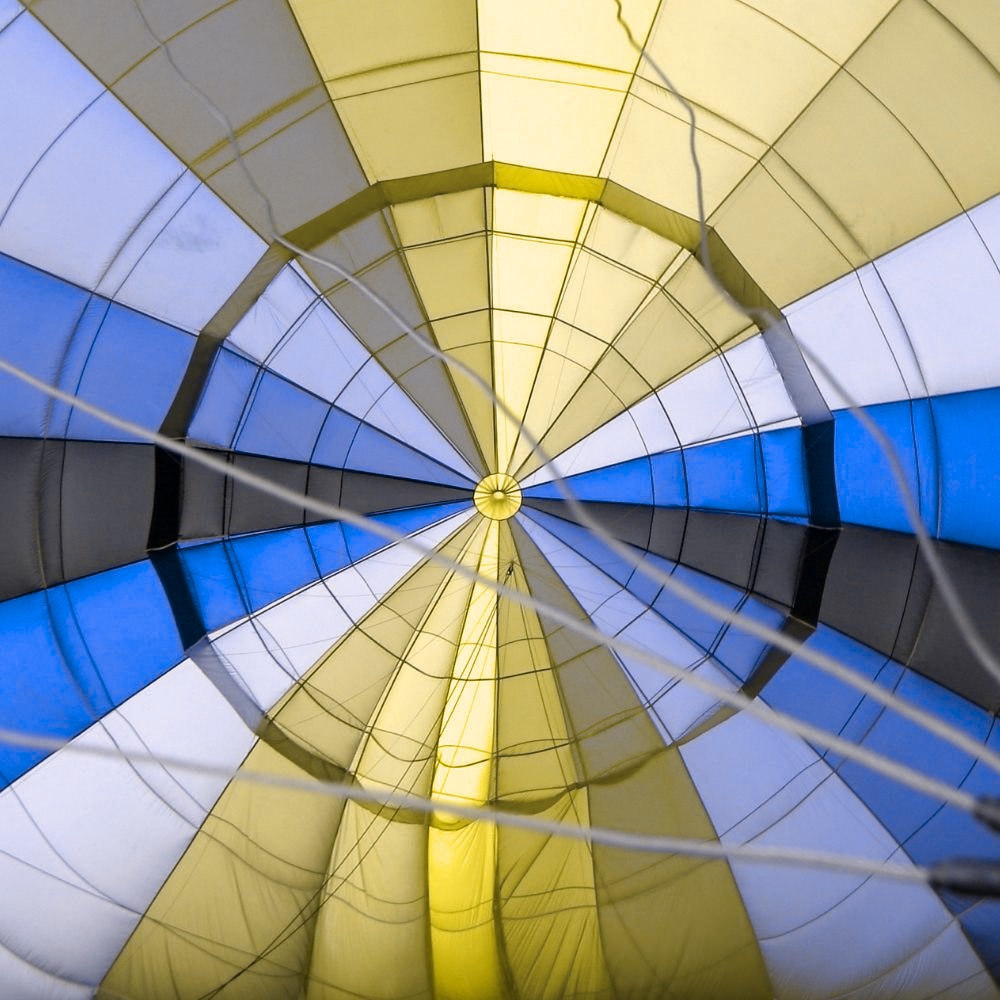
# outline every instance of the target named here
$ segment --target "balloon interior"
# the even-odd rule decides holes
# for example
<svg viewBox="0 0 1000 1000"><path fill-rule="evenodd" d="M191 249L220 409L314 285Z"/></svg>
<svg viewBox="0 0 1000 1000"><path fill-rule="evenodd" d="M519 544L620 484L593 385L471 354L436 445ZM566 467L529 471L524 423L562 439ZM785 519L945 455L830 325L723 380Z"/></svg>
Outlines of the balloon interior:
<svg viewBox="0 0 1000 1000"><path fill-rule="evenodd" d="M1000 6L987 0L849 0L833 5L772 0L185 0L0 0L0 504L4 544L0 567L0 996L15 1000L637 998L983 998L1000 996L1000 837L993 827L1000 784L1000 141Z"/></svg>

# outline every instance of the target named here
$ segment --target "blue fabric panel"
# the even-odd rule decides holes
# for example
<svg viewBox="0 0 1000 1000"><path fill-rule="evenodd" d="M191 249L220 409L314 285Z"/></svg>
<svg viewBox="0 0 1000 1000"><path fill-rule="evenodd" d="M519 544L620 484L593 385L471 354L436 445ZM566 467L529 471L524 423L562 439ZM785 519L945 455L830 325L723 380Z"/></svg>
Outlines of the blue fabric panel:
<svg viewBox="0 0 1000 1000"><path fill-rule="evenodd" d="M331 408L320 433L312 458L313 463L334 468L344 468L355 443L361 424L359 419L337 408Z"/></svg>
<svg viewBox="0 0 1000 1000"><path fill-rule="evenodd" d="M404 534L411 534L472 506L471 497L469 502L456 502L412 508L389 512L372 516L373 520ZM349 561L356 561L391 543L373 533L344 523L343 534ZM320 544L319 537L324 526L317 526L308 529L313 545L318 548Z"/></svg>
<svg viewBox="0 0 1000 1000"><path fill-rule="evenodd" d="M655 454L651 459L653 478L654 505L664 507L679 507L688 505L688 482L683 458L679 450Z"/></svg>
<svg viewBox="0 0 1000 1000"><path fill-rule="evenodd" d="M579 500L598 502L621 502L627 499L628 503L650 505L654 497L650 459L641 458L569 477L565 481L573 495ZM562 499L562 495L555 483L551 482L528 488L523 492L526 497L542 499Z"/></svg>
<svg viewBox="0 0 1000 1000"><path fill-rule="evenodd" d="M808 508L801 429L791 428L758 435L750 435L674 451L669 451L569 477L566 481L577 498L588 501L625 502L670 507L690 506L703 509L744 513L759 513L766 508L772 514L793 517L807 516ZM561 496L553 482L526 489L525 496L558 500ZM765 484L767 504L763 502Z"/></svg>
<svg viewBox="0 0 1000 1000"><path fill-rule="evenodd" d="M643 592L643 600L653 599L661 587L636 571L633 565L614 552L597 536L584 527L538 511L525 512L528 517L609 576L622 586L626 586L633 578ZM637 549L632 549L635 559L641 558L642 552ZM671 564L658 560L669 571ZM643 580L648 586L641 587Z"/></svg>
<svg viewBox="0 0 1000 1000"><path fill-rule="evenodd" d="M764 654L770 647L770 643L744 631L736 623L727 628L715 651L715 658L740 680L745 681ZM741 617L745 617L774 629L778 629L783 623L785 616L781 611L751 599L745 602L741 610Z"/></svg>
<svg viewBox="0 0 1000 1000"><path fill-rule="evenodd" d="M1000 390L990 389L933 398L932 404L940 451L942 512L940 536L947 539L1000 549L1000 519L996 516L1000 507Z"/></svg>
<svg viewBox="0 0 1000 1000"><path fill-rule="evenodd" d="M895 837L912 853L920 845L923 849L916 861L927 861L953 853L963 826L966 840L978 838L965 824L957 824L954 814L941 812L938 800L908 788L848 761L841 767L841 776ZM924 729L884 709L860 740L867 748L894 758L955 788L969 777L974 762L966 754L928 733ZM984 741L989 734L992 720L988 713L913 671L905 671L895 691L903 698L935 714L978 741ZM914 836L940 813L939 820L921 841ZM993 838L988 834L980 838L986 843Z"/></svg>
<svg viewBox="0 0 1000 1000"><path fill-rule="evenodd" d="M765 689L762 696L771 706L836 734L844 732L850 721L863 729L877 717L879 706L875 705L871 712L861 710L864 698L860 692L810 665L793 655L788 659ZM869 681L884 673L889 684L898 680L899 670L888 669L889 662L885 656L822 624L807 641L808 648L831 655Z"/></svg>
<svg viewBox="0 0 1000 1000"><path fill-rule="evenodd" d="M253 399L234 447L241 451L307 462L312 455L321 429L330 407L318 398L271 373L265 372L257 384Z"/></svg>
<svg viewBox="0 0 1000 1000"><path fill-rule="evenodd" d="M157 430L178 386L194 346L194 337L173 327L84 290L12 258L0 254L0 313L4 318L2 344L4 357L40 378L131 421ZM7 435L69 437L105 440L136 440L132 436L113 429L100 420L56 403L10 376L0 374L0 433Z"/></svg>
<svg viewBox="0 0 1000 1000"><path fill-rule="evenodd" d="M219 541L188 544L181 549L185 570L208 630L214 630L248 615L300 588L371 554L389 543L373 533L336 522L268 531ZM379 515L372 518L406 533L418 531L455 513L470 504L453 503L423 507Z"/></svg>
<svg viewBox="0 0 1000 1000"><path fill-rule="evenodd" d="M469 480L420 452L419 447L411 448L381 431L367 424L361 424L344 467L356 470L462 487L472 485Z"/></svg>
<svg viewBox="0 0 1000 1000"><path fill-rule="evenodd" d="M0 675L0 726L69 740L180 661L182 651L165 596L153 568L144 561L0 604L0 628L6 652ZM0 747L0 781L8 784L46 756L49 751Z"/></svg>
<svg viewBox="0 0 1000 1000"><path fill-rule="evenodd" d="M807 494L807 474L804 461L802 431L798 428L788 428L760 434L767 493L766 511L771 515L797 517L808 515L809 509Z"/></svg>
<svg viewBox="0 0 1000 1000"><path fill-rule="evenodd" d="M843 521L904 532L911 531L891 469L877 442L849 410L835 412L835 470L841 517ZM925 524L932 533L936 533L937 505L936 487L937 469L929 404L925 399L878 405L866 408L866 412L887 438L904 469L909 490L918 500Z"/></svg>
<svg viewBox="0 0 1000 1000"><path fill-rule="evenodd" d="M257 365L229 350L223 349L216 355L209 378L191 424L190 437L226 448L231 447L258 370Z"/></svg>
<svg viewBox="0 0 1000 1000"><path fill-rule="evenodd" d="M194 347L195 338L189 334L123 306L95 298L87 316L98 316L99 328L92 344L87 345L83 329L74 343L74 354L87 350L79 385L66 385L67 389L103 409L152 430L158 429L175 395ZM142 440L110 427L99 419L74 410L68 421L67 437L100 440ZM54 428L60 428L58 417L53 417Z"/></svg>
<svg viewBox="0 0 1000 1000"><path fill-rule="evenodd" d="M2 352L6 360L51 384L59 381L63 355L90 298L87 292L0 253L0 313L3 317ZM50 398L6 374L0 374L0 434L37 437L44 432L45 412Z"/></svg>
<svg viewBox="0 0 1000 1000"><path fill-rule="evenodd" d="M750 435L686 449L684 453L691 507L737 512L759 512L763 505L763 475L756 436Z"/></svg>

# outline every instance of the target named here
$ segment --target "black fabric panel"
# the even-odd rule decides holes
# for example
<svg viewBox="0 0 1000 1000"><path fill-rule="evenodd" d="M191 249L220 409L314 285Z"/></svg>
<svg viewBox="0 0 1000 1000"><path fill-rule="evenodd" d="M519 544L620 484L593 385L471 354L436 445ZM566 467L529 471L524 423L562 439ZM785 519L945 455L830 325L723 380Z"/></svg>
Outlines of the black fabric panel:
<svg viewBox="0 0 1000 1000"><path fill-rule="evenodd" d="M363 514L452 501L471 501L471 491L387 476L321 467L261 456L213 452L240 468L297 492ZM312 514L299 505L277 500L259 490L189 461L185 463L180 538L193 539L258 531L330 520L325 516Z"/></svg>
<svg viewBox="0 0 1000 1000"><path fill-rule="evenodd" d="M0 561L0 600L41 588L44 584L39 548L39 525L36 518L39 513L39 492L42 487L43 452L46 443L37 440L19 439L0 439L0 530L3 534L3 557Z"/></svg>
<svg viewBox="0 0 1000 1000"><path fill-rule="evenodd" d="M808 529L803 525L767 519L764 523L764 531L757 572L752 591L784 607L792 607L796 602L798 593L805 581L812 579L803 566L803 557L807 549Z"/></svg>
<svg viewBox="0 0 1000 1000"><path fill-rule="evenodd" d="M144 558L153 504L155 470L155 449L152 445L65 441L65 461L62 472L60 501L61 535L59 546L63 579L71 579Z"/></svg>
<svg viewBox="0 0 1000 1000"><path fill-rule="evenodd" d="M0 439L0 496L4 557L0 566L0 600L140 559L145 556L153 501L154 447L128 443L49 440Z"/></svg>
<svg viewBox="0 0 1000 1000"><path fill-rule="evenodd" d="M914 668L994 712L1000 710L1000 686L974 658L937 589L933 588L930 593L915 646L909 662ZM990 550L939 542L937 548L946 570L956 589L962 605L975 623L984 640L994 652L1000 651L1000 553ZM917 578L929 579L929 575L921 562ZM912 603L919 606L919 587Z"/></svg>
<svg viewBox="0 0 1000 1000"><path fill-rule="evenodd" d="M702 511L691 510L689 516L679 560L683 564L718 578L743 589L752 589L756 572L763 525L762 519L715 514Z"/></svg>
<svg viewBox="0 0 1000 1000"><path fill-rule="evenodd" d="M228 488L229 502L227 534L237 534L303 524L304 519L304 508L298 504L292 504L276 499L256 488L237 481L231 481ZM306 490L308 467L303 464L256 456L239 454L232 457L235 466L302 495Z"/></svg>
<svg viewBox="0 0 1000 1000"><path fill-rule="evenodd" d="M823 622L888 655L894 649L910 589L917 543L911 536L844 524L831 562L820 613Z"/></svg>
<svg viewBox="0 0 1000 1000"><path fill-rule="evenodd" d="M973 657L921 558L915 538L905 534L845 524L831 566L820 617L827 624L904 663L990 711L1000 710L1000 686ZM962 602L991 648L1000 652L1000 552L945 542L933 543Z"/></svg>

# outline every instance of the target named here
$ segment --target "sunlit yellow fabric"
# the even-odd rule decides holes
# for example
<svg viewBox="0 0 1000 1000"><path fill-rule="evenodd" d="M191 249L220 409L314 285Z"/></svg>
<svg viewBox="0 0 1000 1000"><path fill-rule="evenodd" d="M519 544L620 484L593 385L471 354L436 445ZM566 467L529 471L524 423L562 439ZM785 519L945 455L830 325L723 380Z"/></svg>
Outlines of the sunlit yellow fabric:
<svg viewBox="0 0 1000 1000"><path fill-rule="evenodd" d="M513 478L504 474L496 474L484 478L477 486L473 495L474 502L478 510L485 516L494 520L505 520L515 514L520 507L522 496L520 487Z"/></svg>

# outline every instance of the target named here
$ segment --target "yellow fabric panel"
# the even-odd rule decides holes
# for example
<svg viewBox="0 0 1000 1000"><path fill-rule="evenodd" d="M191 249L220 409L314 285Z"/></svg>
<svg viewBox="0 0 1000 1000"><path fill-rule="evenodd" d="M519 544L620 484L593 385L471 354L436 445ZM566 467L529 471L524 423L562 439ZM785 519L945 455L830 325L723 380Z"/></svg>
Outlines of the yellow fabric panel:
<svg viewBox="0 0 1000 1000"><path fill-rule="evenodd" d="M615 5L604 0L548 0L544 5L531 0L478 0L480 45L485 52L514 54L584 67L602 67L631 73L637 62L637 55L616 21ZM660 0L622 0L623 14L634 32L641 40L646 36Z"/></svg>
<svg viewBox="0 0 1000 1000"><path fill-rule="evenodd" d="M599 169L622 104L629 81L628 74L616 74L617 89L610 89L606 73L594 72L587 84L571 84L537 78L538 66L531 60L491 57L484 54L482 80L484 125L483 144L485 157L554 170L595 175Z"/></svg>
<svg viewBox="0 0 1000 1000"><path fill-rule="evenodd" d="M482 161L476 15L475 0L421 0L411 3L326 3L319 0L296 0L292 7L369 181L419 174Z"/></svg>
<svg viewBox="0 0 1000 1000"><path fill-rule="evenodd" d="M496 827L489 821L473 821L449 828L432 827L428 833L427 853L431 943L433 954L434 1000L468 1000L472 998L504 998L510 995L506 988L500 958L495 919Z"/></svg>
<svg viewBox="0 0 1000 1000"><path fill-rule="evenodd" d="M755 276L771 299L780 305L792 302L816 287L817 276L834 277L864 263L867 257L845 226L795 172L776 155L771 154L754 170L712 218L712 224L742 264Z"/></svg>
<svg viewBox="0 0 1000 1000"><path fill-rule="evenodd" d="M1000 178L1000 144L983 140L983 124L1000 122L1000 77L995 66L988 64L970 41L922 0L903 0L849 63L847 69L889 107L942 174L963 208L969 208L995 194ZM1000 14L994 8L993 25L1000 32ZM907 52L906 58L898 58L898 52Z"/></svg>
<svg viewBox="0 0 1000 1000"><path fill-rule="evenodd" d="M543 630L537 614L532 608L501 599L498 608L497 670L501 681L498 694L495 796L506 808L536 811L538 802L547 802L577 782L578 776ZM531 592L509 522L501 526L499 559L503 577L507 585L525 593Z"/></svg>
<svg viewBox="0 0 1000 1000"><path fill-rule="evenodd" d="M575 257L559 305L557 316L565 322L605 341L611 343L650 291L652 286L649 278L641 277L621 267L616 263L584 250Z"/></svg>
<svg viewBox="0 0 1000 1000"><path fill-rule="evenodd" d="M615 182L651 200L694 219L698 217L695 177L689 148L690 131L689 124L674 99L668 95L646 93L653 88L637 86L635 93L626 100L624 111L616 129L605 171ZM737 137L730 135L724 140L702 131L698 132L697 149L703 176L706 208L709 212L725 197L754 164L756 158L732 141ZM752 143L755 153L760 144Z"/></svg>
<svg viewBox="0 0 1000 1000"><path fill-rule="evenodd" d="M373 180L390 177L405 177L479 162L482 158L482 137L480 125L480 88L475 56L463 61L463 70L456 75L338 100L337 109L368 177Z"/></svg>
<svg viewBox="0 0 1000 1000"><path fill-rule="evenodd" d="M428 317L432 319L486 308L489 303L487 246L485 234L411 248L404 253L415 285Z"/></svg>
<svg viewBox="0 0 1000 1000"><path fill-rule="evenodd" d="M573 998L612 998L601 940L595 890L593 860L589 846L582 841L548 836L508 827L498 830L497 868L507 962L517 995L542 1000L567 1000ZM585 827L590 824L586 791L566 792L557 803L540 814L549 820Z"/></svg>
<svg viewBox="0 0 1000 1000"><path fill-rule="evenodd" d="M602 339L576 329L561 321L556 321L553 325L548 343L538 371L535 388L525 415L525 425L539 442L546 435L570 399L591 376L595 365L607 350L607 343ZM518 468L526 461L532 450L527 438L521 435L510 461L510 468ZM547 454L552 457L548 444L544 444Z"/></svg>
<svg viewBox="0 0 1000 1000"><path fill-rule="evenodd" d="M774 995L756 937L727 863L680 856L646 855L595 845L593 850L599 924L609 974L618 995L673 997L682 1000L693 996L771 999ZM611 826L652 835L659 834L709 840L716 836L676 747L617 781L592 785L589 790L590 819L594 826Z"/></svg>
<svg viewBox="0 0 1000 1000"><path fill-rule="evenodd" d="M485 205L488 195L483 189L477 188L394 205L390 211L401 246L406 247L483 232L486 228Z"/></svg>
<svg viewBox="0 0 1000 1000"><path fill-rule="evenodd" d="M586 235L585 245L596 254L615 262L620 266L654 279L662 276L673 260L683 252L676 243L619 215L600 205L597 209Z"/></svg>
<svg viewBox="0 0 1000 1000"><path fill-rule="evenodd" d="M431 791L435 756L453 673L462 655L461 643L474 587L467 577L449 573L436 587L431 600L418 623L410 626L410 639L389 683L385 688L350 768L362 785L369 788L401 789L426 796ZM477 568L492 522L476 517L466 545L451 558L471 568Z"/></svg>
<svg viewBox="0 0 1000 1000"><path fill-rule="evenodd" d="M803 3L799 0L744 0L745 5L755 9L813 45L839 63L843 63L876 26L898 0L854 0L849 4L839 4L835 16L830 16L830 9L822 4ZM957 0L964 4L966 0Z"/></svg>
<svg viewBox="0 0 1000 1000"><path fill-rule="evenodd" d="M451 53L474 52L477 44L476 0L408 0L403 4L390 0L367 0L362 6L351 0L289 0L323 77L327 81L409 63L418 63Z"/></svg>
<svg viewBox="0 0 1000 1000"><path fill-rule="evenodd" d="M542 358L544 340L551 321L547 317L505 312L494 312L493 379L494 391L513 415L513 419L500 409L496 415L496 469L507 472L511 453L520 434L521 425L539 364Z"/></svg>
<svg viewBox="0 0 1000 1000"><path fill-rule="evenodd" d="M542 4L524 0L481 0L479 5L484 129L484 157L576 173L597 174L638 58L615 21L615 5L598 0L563 0ZM626 14L644 36L657 6L656 0L626 3Z"/></svg>
<svg viewBox="0 0 1000 1000"><path fill-rule="evenodd" d="M446 567L429 561L420 564L353 629L323 657L269 713L275 724L292 738L326 760L347 769L351 766L387 686L393 683L402 660L410 653L416 634L434 612L441 594L454 587L452 575ZM451 559L462 558L481 528L471 521L440 546L439 551ZM366 664L363 672L353 668L358 662Z"/></svg>
<svg viewBox="0 0 1000 1000"><path fill-rule="evenodd" d="M496 698L497 596L492 589L477 581L472 585L446 700L437 746L432 792L435 800L465 804L484 804L490 796ZM500 527L496 520L488 520L474 538L481 546L478 563L473 563L482 577L492 581L498 581L499 537Z"/></svg>
<svg viewBox="0 0 1000 1000"><path fill-rule="evenodd" d="M930 6L940 13L980 51L993 66L1000 66L1000 33L996 28L996 7L992 0L928 0Z"/></svg>
<svg viewBox="0 0 1000 1000"><path fill-rule="evenodd" d="M338 799L313 792L235 781L230 784L154 900L105 979L99 997L154 997L185 999L210 994L222 997L263 996L299 1000L306 980L320 891L333 838L344 806ZM262 741L250 753L242 771L305 781L306 775Z"/></svg>
<svg viewBox="0 0 1000 1000"><path fill-rule="evenodd" d="M490 312L484 309L478 312L436 320L433 325L433 335L439 346L478 375L489 387L493 384L493 362ZM455 367L450 367L450 377L477 441L486 469L496 468L494 425L495 408L492 399L476 381Z"/></svg>
<svg viewBox="0 0 1000 1000"><path fill-rule="evenodd" d="M498 186L492 190L492 212L491 227L495 232L551 240L576 241L589 203L580 199L515 190Z"/></svg>
<svg viewBox="0 0 1000 1000"><path fill-rule="evenodd" d="M955 214L961 207L932 162L903 124L873 95L845 72L840 72L778 143L775 149L831 209L853 235L869 258L883 253ZM813 287L835 276L815 275ZM766 274L759 277L766 286Z"/></svg>
<svg viewBox="0 0 1000 1000"><path fill-rule="evenodd" d="M600 931L608 973L617 996L696 996L773 997L754 932L727 864L679 856L651 855L594 845L592 851ZM555 669L566 721L586 786L590 824L644 833L710 839L717 837L676 747L668 749L613 654L560 626L546 628L546 640ZM535 595L583 620L586 615L524 532L515 528L514 536Z"/></svg>
<svg viewBox="0 0 1000 1000"><path fill-rule="evenodd" d="M784 26L737 0L700 0L696 3L664 4L647 48L648 58L665 68L674 87L699 109L705 109L763 143L771 144L837 70L837 63ZM640 67L639 74L654 84L660 83L648 61Z"/></svg>
<svg viewBox="0 0 1000 1000"><path fill-rule="evenodd" d="M401 996L430 999L433 995L430 969L427 891L427 828L422 823L398 822L392 810L379 811L348 801L333 847L316 925L309 987L304 1000L344 1000L348 997L364 997L368 1000L393 1000Z"/></svg>
<svg viewBox="0 0 1000 1000"><path fill-rule="evenodd" d="M547 241L494 234L491 239L491 269L492 305L497 309L527 312L549 317L554 313L573 250L572 245L555 241Z"/></svg>

